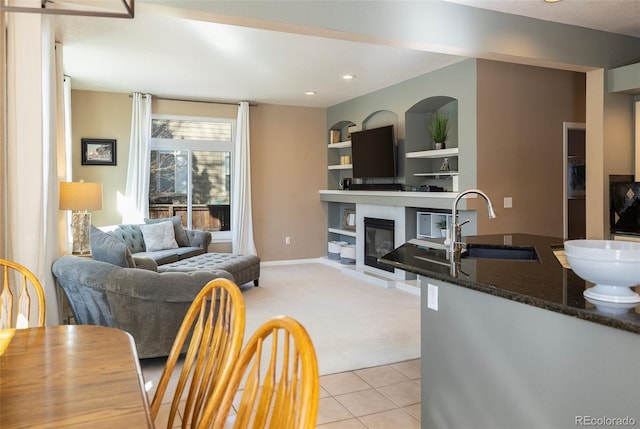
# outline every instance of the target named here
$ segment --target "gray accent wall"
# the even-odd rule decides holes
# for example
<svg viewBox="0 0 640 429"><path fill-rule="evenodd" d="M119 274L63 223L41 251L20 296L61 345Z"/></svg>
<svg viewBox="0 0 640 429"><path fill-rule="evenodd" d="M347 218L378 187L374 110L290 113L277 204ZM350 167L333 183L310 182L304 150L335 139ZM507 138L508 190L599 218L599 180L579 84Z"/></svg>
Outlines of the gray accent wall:
<svg viewBox="0 0 640 429"><path fill-rule="evenodd" d="M397 135L400 147L404 149L405 129L405 113L416 104L430 97L446 96L458 99L458 114L457 145L460 151L459 156L460 182L460 189L475 187L476 181L476 142L477 94L476 73L477 65L475 59L468 59L435 71L328 108L327 113L327 130L335 124L347 120L356 124L360 128L367 117L376 111L387 110L398 114L398 126ZM399 163L404 163L404 150L398 154Z"/></svg>

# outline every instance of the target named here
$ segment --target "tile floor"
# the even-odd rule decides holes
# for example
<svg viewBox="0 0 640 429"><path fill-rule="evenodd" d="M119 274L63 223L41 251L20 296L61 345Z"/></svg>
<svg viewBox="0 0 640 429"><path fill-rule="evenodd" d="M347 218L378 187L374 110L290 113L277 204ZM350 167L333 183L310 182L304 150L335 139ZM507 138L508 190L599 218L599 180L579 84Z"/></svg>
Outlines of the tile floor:
<svg viewBox="0 0 640 429"><path fill-rule="evenodd" d="M420 428L420 359L329 375L320 377L320 398L317 428L328 429L345 429L360 428L377 429L400 428L407 429Z"/></svg>
<svg viewBox="0 0 640 429"><path fill-rule="evenodd" d="M408 361L324 376L320 376L320 396L317 429L377 429L400 428L407 429L420 428L420 359ZM155 386L163 368L163 360L152 359L140 361L145 381L152 381ZM160 421L164 412L161 408L157 427L164 427ZM151 400L154 391L153 386L148 393ZM179 427L178 421L175 427Z"/></svg>

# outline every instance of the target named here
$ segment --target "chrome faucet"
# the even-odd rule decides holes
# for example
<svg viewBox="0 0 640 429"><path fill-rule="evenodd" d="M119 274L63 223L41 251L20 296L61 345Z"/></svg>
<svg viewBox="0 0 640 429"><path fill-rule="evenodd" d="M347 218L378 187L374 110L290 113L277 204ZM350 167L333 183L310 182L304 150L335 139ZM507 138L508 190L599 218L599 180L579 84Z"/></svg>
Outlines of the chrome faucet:
<svg viewBox="0 0 640 429"><path fill-rule="evenodd" d="M477 189L468 189L458 194L452 205L452 217L449 248L450 259L453 265L454 261L459 262L464 244L461 237L461 227L469 221L468 219L460 223L457 220L457 205L462 197L468 194L476 194L481 196L486 200L488 208L488 214L490 219L498 217L493 208L490 198L483 192Z"/></svg>

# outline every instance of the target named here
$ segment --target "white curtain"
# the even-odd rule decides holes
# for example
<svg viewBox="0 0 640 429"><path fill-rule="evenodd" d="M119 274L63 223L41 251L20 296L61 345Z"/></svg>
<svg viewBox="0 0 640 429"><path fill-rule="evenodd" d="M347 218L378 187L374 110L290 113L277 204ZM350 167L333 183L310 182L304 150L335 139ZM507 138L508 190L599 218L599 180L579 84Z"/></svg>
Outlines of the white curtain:
<svg viewBox="0 0 640 429"><path fill-rule="evenodd" d="M257 255L253 237L251 197L250 156L249 107L249 102L240 102L237 119L236 146L233 171L235 191L232 191L232 220L232 253Z"/></svg>
<svg viewBox="0 0 640 429"><path fill-rule="evenodd" d="M123 223L143 223L144 219L148 214L149 167L150 163L149 142L151 126L151 95L147 94L134 93L131 127L130 150L124 201L119 201L119 208L122 214Z"/></svg>
<svg viewBox="0 0 640 429"><path fill-rule="evenodd" d="M58 132L57 149L58 147L58 182L69 182L73 181L72 168L72 132L71 109L71 78L67 76L63 76L62 63L62 45L56 44L56 58L58 70L57 71L57 106L58 118L57 122ZM71 226L72 214L69 210L60 212L58 227L59 247L60 253L66 252L71 248L72 238L72 230ZM59 196L59 186L56 190L56 200Z"/></svg>
<svg viewBox="0 0 640 429"><path fill-rule="evenodd" d="M49 182L54 185L50 189L52 202L57 206L59 194L59 182L69 182L73 180L72 169L72 155L71 88L71 78L63 75L63 46L59 43L55 43L55 84L56 104L55 108L56 114L56 141L57 175L56 179ZM57 233L58 255L69 251L72 233L71 226L71 211L58 211Z"/></svg>
<svg viewBox="0 0 640 429"><path fill-rule="evenodd" d="M56 287L51 274L51 264L60 254L58 231L59 214L57 197L58 175L58 152L65 149L58 146L58 97L63 97L63 92L56 89L62 76L58 76L52 23L50 17L30 16L11 14L7 17L7 99L7 154L5 175L7 184L6 236L6 258L19 262L31 270L43 285L46 304L46 325L56 325L59 321ZM29 51L34 55L23 55ZM38 307L33 306L32 313Z"/></svg>
<svg viewBox="0 0 640 429"><path fill-rule="evenodd" d="M69 213L65 211L60 212L58 202L60 181L68 181L72 180L71 161L71 91L70 80L63 75L62 56L62 45L53 43L52 32L51 39L43 38L45 41L43 50L51 55L43 61L50 72L43 72L43 76L48 76L48 82L43 84L43 104L49 106L43 110L50 113L43 118L43 179L45 215L44 222L44 247L45 295L47 306L47 325L54 325L60 323L62 315L58 313L61 308L61 297L56 289L50 267L55 259L69 250L68 243L68 237L70 233ZM46 34L47 25L43 25Z"/></svg>

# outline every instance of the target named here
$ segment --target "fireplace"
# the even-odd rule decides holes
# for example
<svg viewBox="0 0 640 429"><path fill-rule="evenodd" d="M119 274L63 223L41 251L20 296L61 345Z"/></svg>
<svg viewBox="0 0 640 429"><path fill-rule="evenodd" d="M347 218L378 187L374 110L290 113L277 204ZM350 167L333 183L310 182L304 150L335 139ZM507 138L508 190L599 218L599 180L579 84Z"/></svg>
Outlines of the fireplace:
<svg viewBox="0 0 640 429"><path fill-rule="evenodd" d="M394 272L393 268L378 263L377 259L395 248L394 236L395 224L394 220L390 220L364 217L364 264L373 267L390 272Z"/></svg>

